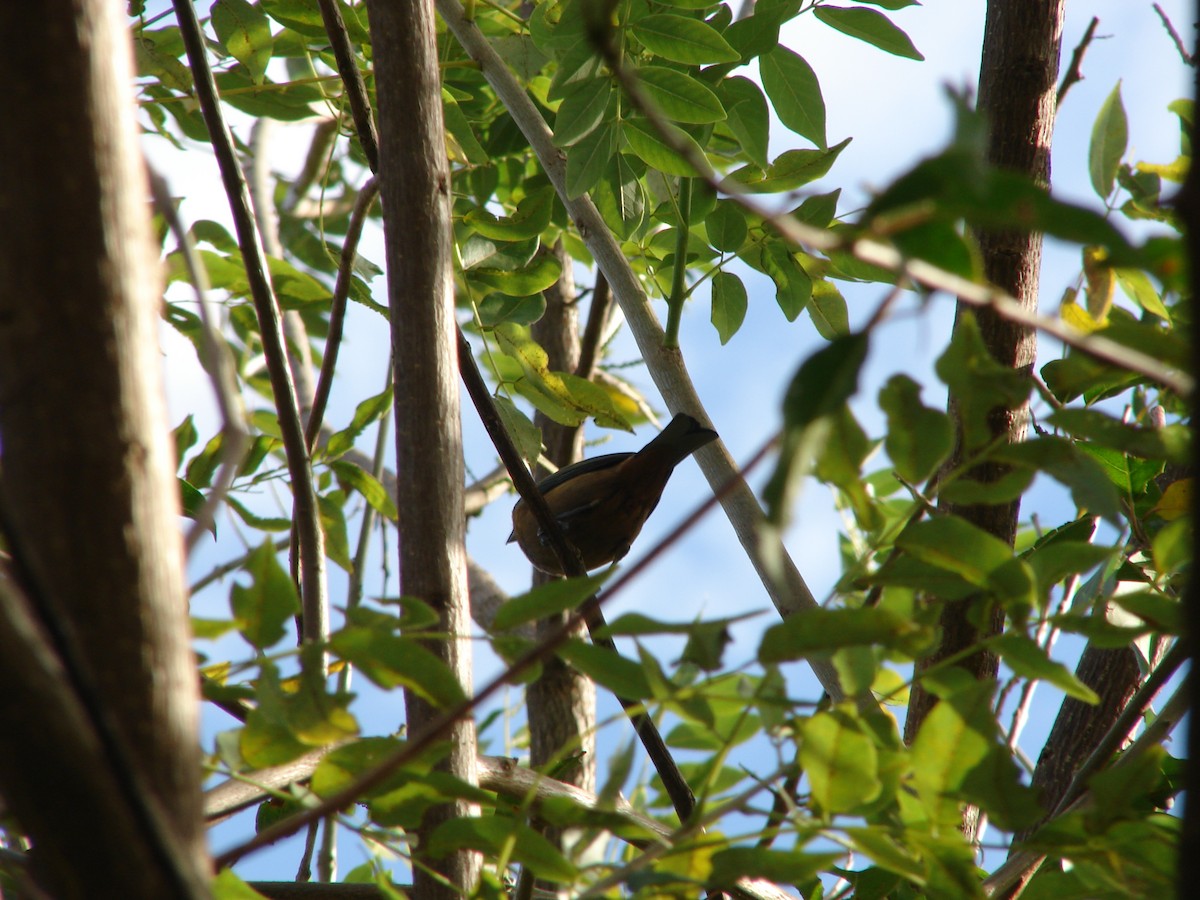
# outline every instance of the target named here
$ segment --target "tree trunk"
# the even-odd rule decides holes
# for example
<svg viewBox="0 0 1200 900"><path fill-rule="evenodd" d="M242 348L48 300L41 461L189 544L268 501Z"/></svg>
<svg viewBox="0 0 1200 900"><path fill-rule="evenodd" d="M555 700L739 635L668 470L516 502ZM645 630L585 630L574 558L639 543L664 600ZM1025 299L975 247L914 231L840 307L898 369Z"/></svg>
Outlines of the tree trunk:
<svg viewBox="0 0 1200 900"><path fill-rule="evenodd" d="M589 791L595 790L595 688L592 682L558 657L552 657L544 662L541 676L527 688L532 767L543 771L565 751L569 754L583 753L580 763L556 772L556 778ZM532 326L533 336L547 353L551 370L574 372L579 362L580 348L576 295L570 259L559 247L557 251L563 263L563 277L546 293L547 309L542 318ZM583 428L559 425L539 412L534 421L541 429L547 457L560 468L582 458ZM540 621L539 634L558 628L566 614ZM543 583L551 578L535 570L534 584ZM539 479L550 473L540 468L534 475Z"/></svg>
<svg viewBox="0 0 1200 900"><path fill-rule="evenodd" d="M458 388L450 220L450 179L445 148L433 5L416 0L374 0L367 5L377 81L380 134L380 178L394 362L401 592L431 604L441 615L441 631L450 637L429 645L451 668L467 693L472 684L462 490L464 473ZM477 855L463 851L435 860L425 851L430 836L443 821L472 814L469 805L461 801L432 808L415 834L414 895L422 900L462 897L473 889L479 864ZM451 747L442 767L464 782L475 783L476 743L472 721L458 722L448 735ZM438 711L414 692L406 691L405 701L409 734L421 732ZM432 875L426 866L446 877L448 885Z"/></svg>
<svg viewBox="0 0 1200 900"><path fill-rule="evenodd" d="M1027 175L1047 186L1063 17L1063 0L989 0L986 17L979 89L979 105L990 121L988 160L993 165ZM986 278L1018 299L1029 310L1037 308L1042 235L1007 231L991 231L978 234ZM985 626L977 627L968 602L946 603L941 614L942 641L936 653L917 664L917 674L1003 628L1003 610L984 610ZM982 309L975 313L986 346L998 363L1024 372L1031 371L1036 352L1036 334ZM943 506L1011 545L1015 538L1020 501L994 506ZM993 433L1012 443L1024 440L1027 424L1027 405L1012 410L996 409L990 418ZM912 741L936 700L918 682L914 686L905 731L906 740ZM979 680L995 679L999 662L993 653L979 652L959 664ZM969 474L978 481L993 481L1004 473L997 465L980 465ZM975 815L969 810L963 824L968 834L975 832ZM954 468L963 462L957 451L947 465ZM951 396L950 413L958 420L957 402ZM968 308L960 303L956 315L956 325Z"/></svg>
<svg viewBox="0 0 1200 900"><path fill-rule="evenodd" d="M151 236L146 176L137 143L130 46L118 8L105 0L0 6L0 34L7 38L0 70L7 88L5 127L0 130L0 210L8 226L0 246L0 519L13 561L0 627L0 793L34 844L34 873L43 890L55 897L195 897L207 894L208 862L201 822L197 731L198 687L189 640L178 501L163 396L157 335L161 288Z"/></svg>

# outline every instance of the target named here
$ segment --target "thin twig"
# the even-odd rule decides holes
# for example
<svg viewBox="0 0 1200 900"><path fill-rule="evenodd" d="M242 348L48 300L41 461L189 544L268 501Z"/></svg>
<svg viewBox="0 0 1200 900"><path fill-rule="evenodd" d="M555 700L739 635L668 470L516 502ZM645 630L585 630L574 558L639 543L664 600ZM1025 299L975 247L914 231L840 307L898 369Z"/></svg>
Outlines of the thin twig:
<svg viewBox="0 0 1200 900"><path fill-rule="evenodd" d="M148 164L151 192L156 208L174 234L194 291L202 329L202 364L211 382L221 421L222 442L220 467L214 483L186 536L185 549L189 554L202 536L211 530L217 509L228 493L236 476L249 440L244 407L237 382L235 366L227 344L212 315L208 296L209 288L206 270L171 198L169 188L164 178Z"/></svg>
<svg viewBox="0 0 1200 900"><path fill-rule="evenodd" d="M328 632L328 607L326 593L324 538L320 525L316 494L299 411L299 405L286 356L279 310L267 273L266 256L252 215L245 179L234 152L232 137L224 121L213 75L207 59L205 41L191 0L172 0L195 85L196 97L203 115L225 187L258 321L291 483L302 573L301 594L306 639L322 642Z"/></svg>
<svg viewBox="0 0 1200 900"><path fill-rule="evenodd" d="M1171 22L1158 3L1154 3L1153 8L1158 15L1163 25L1172 39L1183 61L1186 65L1194 67L1196 62L1194 55L1188 51L1183 41Z"/></svg>
<svg viewBox="0 0 1200 900"><path fill-rule="evenodd" d="M1084 56L1094 38L1100 19L1093 16L1079 44L1074 48L1067 71L1064 75L1057 90L1056 107L1061 106L1064 98L1069 89L1075 84L1083 80L1083 76L1081 67Z"/></svg>
<svg viewBox="0 0 1200 900"><path fill-rule="evenodd" d="M368 212L378 193L377 178L371 177L363 186L358 195L343 244L339 268L331 303L329 328L320 372L305 433L306 442L310 455L315 447L332 387L333 377L344 329L344 323L357 248Z"/></svg>
<svg viewBox="0 0 1200 900"><path fill-rule="evenodd" d="M602 338L609 318L612 296L608 283L603 274L598 271L589 307L588 317L581 340L579 361L575 373L578 377L590 380L598 362Z"/></svg>
<svg viewBox="0 0 1200 900"><path fill-rule="evenodd" d="M318 0L325 29L329 37L340 77L346 90L356 132L371 171L377 175L379 162L378 138L363 77L357 65L355 53L339 7L336 0Z"/></svg>
<svg viewBox="0 0 1200 900"><path fill-rule="evenodd" d="M571 577L586 576L586 570L577 549L568 542L560 525L524 464L518 450L507 433L485 382L475 363L470 346L459 331L459 361L460 373L469 394L517 491L537 518L541 531L554 549L566 574ZM639 702L617 695L616 699L626 712L658 773L681 821L688 821L695 808L695 796L678 768L657 727ZM598 634L606 625L598 607L584 620L594 643L616 653L615 642L609 637Z"/></svg>

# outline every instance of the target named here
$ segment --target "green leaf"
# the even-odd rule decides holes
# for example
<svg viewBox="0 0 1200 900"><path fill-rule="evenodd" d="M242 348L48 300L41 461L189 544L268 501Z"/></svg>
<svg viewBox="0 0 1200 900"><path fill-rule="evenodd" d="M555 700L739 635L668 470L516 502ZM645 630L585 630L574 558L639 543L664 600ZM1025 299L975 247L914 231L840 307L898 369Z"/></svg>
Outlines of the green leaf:
<svg viewBox="0 0 1200 900"><path fill-rule="evenodd" d="M392 522L397 522L398 513L393 499L377 479L356 464L344 461L332 461L330 467L340 480L351 487L361 495L376 512Z"/></svg>
<svg viewBox="0 0 1200 900"><path fill-rule="evenodd" d="M194 446L198 439L198 432L194 424L193 415L189 414L184 419L172 432L172 439L175 450L177 470L182 464L187 450Z"/></svg>
<svg viewBox="0 0 1200 900"><path fill-rule="evenodd" d="M693 158L703 166L704 170L698 173L693 165L668 144L649 121L642 119L630 119L623 122L621 132L631 150L651 168L668 175L690 177L699 174L708 176L712 171L701 148L691 136L676 126L668 124L666 130L672 142L689 147Z"/></svg>
<svg viewBox="0 0 1200 900"><path fill-rule="evenodd" d="M414 691L429 702L445 707L452 707L466 698L462 687L446 663L420 641L388 632L379 627L349 625L331 635L330 648L342 659L351 663L376 685L387 690L400 687Z"/></svg>
<svg viewBox="0 0 1200 900"><path fill-rule="evenodd" d="M327 494L317 495L321 525L325 538L325 551L327 557L348 573L354 571L354 564L350 552L348 535L345 517L344 498L340 491L335 491L332 496Z"/></svg>
<svg viewBox="0 0 1200 900"><path fill-rule="evenodd" d="M1120 387L1132 384L1134 377L1126 370L1102 363L1082 353L1069 351L1066 357L1047 362L1040 371L1047 385L1060 402L1067 403L1083 395L1101 395Z"/></svg>
<svg viewBox="0 0 1200 900"><path fill-rule="evenodd" d="M805 360L789 385L784 401L785 429L777 466L763 492L770 521L777 526L784 521L801 477L807 473L827 436L831 418L857 390L859 375L869 347L869 337L864 333L853 333L838 338Z"/></svg>
<svg viewBox="0 0 1200 900"><path fill-rule="evenodd" d="M752 177L749 171L745 176L738 172L735 177L753 191L763 193L779 193L795 190L824 176L842 151L851 142L848 138L833 147L818 150L798 149L785 151L757 178Z"/></svg>
<svg viewBox="0 0 1200 900"><path fill-rule="evenodd" d="M742 325L748 308L748 299L746 290L740 278L733 273L721 271L713 274L711 291L712 299L711 321L718 333L722 345L726 344Z"/></svg>
<svg viewBox="0 0 1200 900"><path fill-rule="evenodd" d="M376 421L390 409L392 402L392 389L387 387L383 392L358 403L349 426L331 436L325 447L326 454L332 458L338 457L353 447L354 440L371 424Z"/></svg>
<svg viewBox="0 0 1200 900"><path fill-rule="evenodd" d="M984 344L975 317L965 313L957 321L950 345L936 363L937 374L948 386L959 405L965 449L974 449L992 440L990 414L998 407L1014 410L1026 399L1031 385L1022 373L996 363Z"/></svg>
<svg viewBox="0 0 1200 900"><path fill-rule="evenodd" d="M790 661L817 655L827 655L840 648L857 646L880 645L900 649L909 654L915 654L925 647L933 637L932 630L890 610L879 608L843 609L814 608L795 612L782 622L772 626L764 633L758 652L759 662L766 664Z"/></svg>
<svg viewBox="0 0 1200 900"><path fill-rule="evenodd" d="M728 847L715 853L712 858L712 870L709 880L710 884L733 887L743 878L759 878L779 884L802 884L816 877L821 871L826 870L841 858L841 854L829 853L804 853L797 851L776 850L763 847Z"/></svg>
<svg viewBox="0 0 1200 900"><path fill-rule="evenodd" d="M630 29L634 36L651 52L666 59L691 65L699 65L711 63L738 62L741 58L737 51L711 26L694 18L670 14L651 14L635 21Z"/></svg>
<svg viewBox="0 0 1200 900"><path fill-rule="evenodd" d="M951 802L960 792L970 770L984 764L988 755L994 751L993 736L997 728L991 712L992 683L979 683L943 699L935 705L922 724L911 749L913 784L927 809L933 813L935 819L944 821L957 813L957 804Z"/></svg>
<svg viewBox="0 0 1200 900"><path fill-rule="evenodd" d="M1051 543L1043 547L1034 547L1025 557L1033 570L1043 597L1048 597L1052 587L1069 577L1084 574L1109 560L1114 552L1113 548L1090 543L1086 541L1063 540Z"/></svg>
<svg viewBox="0 0 1200 900"><path fill-rule="evenodd" d="M471 231L459 245L459 253L462 269L468 270L483 266L510 271L529 265L541 244L537 236L518 241L488 238L477 231ZM496 220L485 220L485 228L491 229Z"/></svg>
<svg viewBox="0 0 1200 900"><path fill-rule="evenodd" d="M459 817L443 822L430 837L427 852L435 859L459 850L468 849L479 851L494 859L507 852L513 861L527 866L536 877L557 882L571 882L578 876L578 870L554 845L539 833L523 823L506 816L495 815L486 817Z"/></svg>
<svg viewBox="0 0 1200 900"><path fill-rule="evenodd" d="M559 147L570 146L592 132L602 122L614 92L611 80L607 78L590 78L572 86L565 95L556 114L554 130L554 144Z"/></svg>
<svg viewBox="0 0 1200 900"><path fill-rule="evenodd" d="M553 253L546 251L540 251L527 267L516 270L507 270L491 267L476 267L468 273L470 280L507 295L517 297L524 297L546 289L553 285L561 277L562 267L560 259Z"/></svg>
<svg viewBox="0 0 1200 900"><path fill-rule="evenodd" d="M516 407L508 397L503 395L494 395L493 400L507 433L516 446L523 459L530 463L535 462L540 453L542 446L541 430L532 422L526 414Z"/></svg>
<svg viewBox="0 0 1200 900"><path fill-rule="evenodd" d="M1111 195L1120 162L1126 150L1128 138L1128 124L1120 93L1121 86L1119 81L1102 106L1093 126L1088 157L1088 167L1091 184L1099 197L1104 201Z"/></svg>
<svg viewBox="0 0 1200 900"><path fill-rule="evenodd" d="M219 871L211 882L213 900L263 900L264 896L252 888L230 869L226 868Z"/></svg>
<svg viewBox="0 0 1200 900"><path fill-rule="evenodd" d="M544 315L546 307L545 295L539 292L531 296L523 297L511 297L497 293L489 294L477 306L481 325L485 328L490 328L505 322L523 325L528 325L537 321Z"/></svg>
<svg viewBox="0 0 1200 900"><path fill-rule="evenodd" d="M254 81L261 84L272 54L273 40L269 22L260 8L242 0L218 0L211 6L211 21L214 31L231 55L246 67Z"/></svg>
<svg viewBox="0 0 1200 900"><path fill-rule="evenodd" d="M317 86L295 82L275 83L266 77L261 84L254 81L245 67L239 65L214 75L222 100L231 106L251 116L273 118L281 121L296 122L312 118L315 112L315 104L323 102L325 97Z"/></svg>
<svg viewBox="0 0 1200 900"><path fill-rule="evenodd" d="M826 228L831 224L836 214L837 206L841 191L841 187L825 194L815 195L808 197L790 214L799 221L820 228Z"/></svg>
<svg viewBox="0 0 1200 900"><path fill-rule="evenodd" d="M949 455L953 447L953 428L948 416L943 412L924 406L920 400L921 388L917 382L905 375L894 375L879 392L879 405L887 416L887 434L885 448L898 473L910 483L920 483L929 478Z"/></svg>
<svg viewBox="0 0 1200 900"><path fill-rule="evenodd" d="M706 124L726 119L726 113L717 97L706 85L684 73L658 66L643 66L638 68L637 73L641 86L649 98L667 118L677 122L692 124Z"/></svg>
<svg viewBox="0 0 1200 900"><path fill-rule="evenodd" d="M294 732L288 719L288 697L281 684L276 666L268 662L263 665L255 685L255 701L244 726L238 734L238 749L243 760L255 769L289 762L310 749Z"/></svg>
<svg viewBox="0 0 1200 900"><path fill-rule="evenodd" d="M566 186L569 199L575 199L590 190L603 175L610 162L617 151L617 129L613 123L607 123L590 132L567 151Z"/></svg>
<svg viewBox="0 0 1200 900"><path fill-rule="evenodd" d="M1080 511L1102 516L1116 523L1120 513L1120 499L1113 489L1112 478L1117 472L1107 472L1094 453L1098 448L1085 444L1074 444L1062 438L1047 436L1025 442L997 447L990 456L996 461L1023 467L1031 471L1044 472L1070 489L1073 499ZM1128 485L1129 467L1127 458L1123 458L1118 470ZM1158 464L1149 464L1157 474Z"/></svg>
<svg viewBox="0 0 1200 900"><path fill-rule="evenodd" d="M443 88L442 93L444 125L446 130L458 145L467 161L474 165L485 165L490 161L490 157L479 141L467 117L450 92Z"/></svg>
<svg viewBox="0 0 1200 900"><path fill-rule="evenodd" d="M801 725L799 742L799 761L809 781L814 798L826 814L850 812L876 799L882 791L882 783L879 777L879 757L874 739L847 707L841 706L824 713L819 713Z"/></svg>
<svg viewBox="0 0 1200 900"><path fill-rule="evenodd" d="M557 374L571 404L577 409L592 417L599 426L606 428L619 429L632 432L632 428L628 420L619 412L611 394L603 387L593 382L570 373L562 372Z"/></svg>
<svg viewBox="0 0 1200 900"><path fill-rule="evenodd" d="M561 612L575 609L599 589L608 576L606 572L596 575L564 579L557 579L538 586L526 593L510 599L499 608L492 624L492 629L496 631L508 630L529 622L533 622Z"/></svg>
<svg viewBox="0 0 1200 900"><path fill-rule="evenodd" d="M1146 459L1164 460L1181 464L1188 458L1191 442L1189 430L1181 425L1172 425L1161 428L1142 428L1126 424L1096 409L1065 408L1054 412L1046 419L1049 423L1079 438Z"/></svg>
<svg viewBox="0 0 1200 900"><path fill-rule="evenodd" d="M811 299L813 290L813 281L795 254L783 242L770 240L762 245L756 267L769 276L776 286L776 300L788 321L794 321L805 308Z"/></svg>
<svg viewBox="0 0 1200 900"><path fill-rule="evenodd" d="M1156 632L1175 635L1183 634L1186 628L1183 608L1178 599L1165 596L1153 590L1145 590L1128 593L1115 593L1111 598L1117 605L1141 619ZM1184 542L1191 540L1185 522L1179 521L1160 532L1158 537L1166 533L1175 532L1174 537L1182 538ZM1182 549L1186 552L1189 548L1185 543Z"/></svg>
<svg viewBox="0 0 1200 900"><path fill-rule="evenodd" d="M254 528L262 531L279 532L291 531L292 519L286 516L263 516L256 513L232 496L226 496L225 502L244 522Z"/></svg>
<svg viewBox="0 0 1200 900"><path fill-rule="evenodd" d="M820 149L826 148L826 109L816 74L802 57L782 45L759 57L760 74L763 86L781 122L792 131L810 140Z"/></svg>
<svg viewBox="0 0 1200 900"><path fill-rule="evenodd" d="M1119 284L1126 295L1145 311L1150 313L1169 323L1172 319L1160 295L1144 272L1138 269L1126 268L1118 268L1114 270Z"/></svg>
<svg viewBox="0 0 1200 900"><path fill-rule="evenodd" d="M711 246L722 252L735 253L741 248L746 239L748 231L745 214L737 205L729 201L719 201L704 222L706 235Z"/></svg>
<svg viewBox="0 0 1200 900"><path fill-rule="evenodd" d="M639 664L606 648L572 639L557 650L560 656L584 674L620 698L627 700L637 700L650 697L652 692L644 670Z"/></svg>
<svg viewBox="0 0 1200 900"><path fill-rule="evenodd" d="M947 515L909 524L896 539L896 546L915 558L951 572L981 588L993 590L1003 599L1018 601L1031 599L1035 588L1032 572L1024 562L1015 558L1012 550L1006 543L980 528L956 516Z"/></svg>
<svg viewBox="0 0 1200 900"><path fill-rule="evenodd" d="M404 748L405 743L395 738L374 736L362 738L329 750L321 759L313 773L310 785L314 793L321 798L327 798L342 790L385 759L394 756ZM403 767L364 795L369 799L402 787L405 782L426 774L428 766L418 762L410 766Z"/></svg>
<svg viewBox="0 0 1200 900"><path fill-rule="evenodd" d="M181 510L184 516L191 519L195 519L197 515L204 506L206 499L203 493L183 478L178 478L177 482L180 490ZM216 538L215 518L210 530Z"/></svg>
<svg viewBox="0 0 1200 900"><path fill-rule="evenodd" d="M300 609L299 602L294 583L278 562L273 542L268 538L247 559L244 570L252 578L249 587L235 582L231 587L230 605L240 633L255 649L266 649L285 637L285 625Z"/></svg>
<svg viewBox="0 0 1200 900"><path fill-rule="evenodd" d="M845 299L835 285L824 279L813 282L811 299L806 308L815 328L822 338L829 341L849 333L848 309Z"/></svg>
<svg viewBox="0 0 1200 900"><path fill-rule="evenodd" d="M883 14L870 9L836 7L823 5L815 7L813 11L818 20L847 35L863 41L893 55L923 62L924 57L915 47L906 33L895 25Z"/></svg>
<svg viewBox="0 0 1200 900"><path fill-rule="evenodd" d="M618 153L613 156L602 178L592 190L591 196L607 225L622 239L628 239L640 228L646 216L646 187L642 179L646 169L641 160L629 154Z"/></svg>
<svg viewBox="0 0 1200 900"><path fill-rule="evenodd" d="M768 167L769 113L767 103L760 88L752 80L739 76L725 78L717 87L717 94L727 114L726 124L740 144L743 152L751 163L762 169Z"/></svg>
<svg viewBox="0 0 1200 900"><path fill-rule="evenodd" d="M472 210L464 216L464 221L471 229L487 238L502 241L524 241L536 238L549 226L554 204L555 194L553 187L547 186L535 190L519 202L513 216L497 217L481 207Z"/></svg>
<svg viewBox="0 0 1200 900"><path fill-rule="evenodd" d="M1030 680L1042 680L1056 686L1066 694L1088 704L1099 703L1098 695L1060 663L1052 660L1041 646L1025 635L1009 632L994 639L989 644L1017 676Z"/></svg>
<svg viewBox="0 0 1200 900"><path fill-rule="evenodd" d="M838 338L806 359L790 383L784 399L785 425L790 428L805 427L818 419L836 412L857 392L859 374L866 358L869 347L869 336L864 332L857 332Z"/></svg>

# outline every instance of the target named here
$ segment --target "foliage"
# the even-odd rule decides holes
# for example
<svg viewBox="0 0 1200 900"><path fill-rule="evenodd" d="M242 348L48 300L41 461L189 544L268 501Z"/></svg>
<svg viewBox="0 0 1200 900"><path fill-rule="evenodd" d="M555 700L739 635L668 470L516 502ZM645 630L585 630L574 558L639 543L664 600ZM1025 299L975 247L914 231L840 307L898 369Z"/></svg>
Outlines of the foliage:
<svg viewBox="0 0 1200 900"><path fill-rule="evenodd" d="M1032 377L997 366L968 320L942 352L936 375L959 400L965 464L939 474L957 439L949 416L927 404L917 381L898 371L875 398L860 396L860 372L875 352L871 328L853 332L842 285L880 283L883 296L899 276L854 257L854 241L873 238L956 276L979 280L979 247L964 227L1036 229L1080 246L1080 283L1062 300L1061 319L1181 371L1190 366L1190 296L1177 216L1163 198L1190 163L1191 102L1172 104L1184 133L1178 160L1132 163L1119 84L1098 112L1087 167L1100 204L1085 210L985 163L980 122L962 101L954 141L885 187L859 215L839 213L839 193L805 190L834 169L849 139L830 145L820 78L799 52L780 43L781 26L802 15L900 58L923 58L900 26L915 0L759 1L747 17L714 0L614 3L546 0L473 6L473 19L521 81L564 156L568 196L590 195L649 297L679 303L711 297L711 319L722 345L735 338L747 312L751 272L766 276L785 320L816 331L829 344L799 364L783 405L781 455L764 497L773 528L787 523L801 478L827 483L846 514L842 578L829 608L799 614L764 631L755 664L737 668L721 659L727 622L619 618L611 633L635 638L637 660L572 642L562 654L601 684L667 715L669 745L693 760L683 765L711 830L686 828L645 854L631 844L599 861L587 851L592 837L645 838L613 805L635 768L625 753L613 756L597 808L559 798L540 807L536 818L584 835L560 850L535 830L528 805L432 773L427 753L363 796L365 811L348 822L385 855L404 852L403 831L438 799L465 795L484 805L481 817L448 824L438 846L480 850L489 864L482 892L499 892L510 864L576 888L605 879L634 891L685 896L759 876L816 896L839 879L861 897L981 896L976 854L956 828L962 803L977 804L1005 834L1032 826L1043 813L1009 746L994 685L964 681L953 668L928 672L924 685L941 700L909 747L891 710L905 701L911 662L934 645L940 602L1005 611L1006 631L988 643L1017 683L1043 682L1087 703L1095 693L1048 651L1050 633L1069 633L1113 647L1169 641L1180 632L1182 586L1190 568L1189 480L1171 474L1190 457L1185 401L1151 374L1070 348ZM530 457L538 444L529 409L562 423L626 428L644 419L636 389L608 359L593 381L551 370L529 331L562 269L555 245L588 271L593 258L526 140L481 70L448 31L439 35L448 152L452 163L457 298L462 326L475 334L507 425ZM366 172L318 9L306 0L217 0L209 22L223 100L234 111L286 123L333 118L338 139L316 150L317 183L279 181L275 194L284 257L270 262L279 304L301 316L319 357L348 216ZM311 791L327 797L401 745L389 723L358 722L352 693L314 677L314 659L285 650L296 590L263 537L237 568L226 621L196 622L201 636L235 629L245 643L203 668L210 701L252 700L244 725L217 739L212 762L222 773L245 773L344 740L317 768ZM1050 861L1028 888L1035 895L1153 896L1170 891L1175 820L1165 814L1175 761L1159 748L1093 779L1093 806L1055 818L1034 840ZM197 221L191 229L212 286L224 298L225 336L253 412L252 439L227 506L239 530L287 531L290 514L265 512L255 496L286 472L241 255L222 224ZM351 600L328 646L337 667L354 667L383 691L406 687L449 707L464 691L425 648L437 619L414 597L362 603ZM389 394L367 398L314 457L330 559L361 577L349 533L364 502L388 520L398 514L377 478L345 454L390 408ZM175 25L145 18L132 23L144 128L189 153L206 140ZM1021 498L1040 475L1064 486L1074 509L1060 521L1027 523L1015 549L930 503L997 504ZM828 252L798 247L695 169L696 158L752 195L781 199L796 219L836 240ZM176 430L181 485L191 510L213 489L223 437L199 435L190 419ZM529 645L507 629L527 617L577 603L591 585L539 591L511 604L492 638L498 656L511 660ZM849 698L829 706L789 694L787 676L800 660L831 659ZM1018 446L993 442L986 420L996 407L1015 408L1032 397L1050 412ZM385 317L378 267L360 255L351 276L350 299ZM643 645L649 635L683 633L690 643L684 661L667 671ZM371 48L362 6L339 3L369 88ZM169 291L165 321L204 353L197 312ZM186 266L164 234L168 280L186 281ZM729 761L752 740L764 748L754 772ZM970 471L985 461L1003 466L1003 478L980 483ZM639 793L647 810L667 807L654 779ZM860 421L873 401L887 429L875 436ZM1128 221L1151 223L1150 237L1133 241ZM386 881L379 868L364 867L347 878ZM772 115L792 133L781 151Z"/></svg>

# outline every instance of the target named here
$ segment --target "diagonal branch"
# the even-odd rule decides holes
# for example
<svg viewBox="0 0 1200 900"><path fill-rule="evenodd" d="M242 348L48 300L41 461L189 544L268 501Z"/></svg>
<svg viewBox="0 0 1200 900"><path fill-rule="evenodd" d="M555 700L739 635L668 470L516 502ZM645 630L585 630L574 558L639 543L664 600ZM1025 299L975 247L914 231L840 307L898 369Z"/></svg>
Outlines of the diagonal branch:
<svg viewBox="0 0 1200 900"><path fill-rule="evenodd" d="M464 718L569 640L575 631L628 584L639 576L661 551L675 541L718 503L725 492L741 481L749 470L760 462L775 444L772 437L723 488L702 503L660 542L655 549L620 574L602 595L593 595L582 603L563 624L545 636L490 681L473 696L443 711L414 733L404 746L381 760L353 781L318 804L260 831L252 838L222 853L215 861L218 868L230 866L248 854L293 834L312 822L353 804L364 794L382 783L401 767L414 760L441 739L454 723ZM535 491L532 496L541 496Z"/></svg>
<svg viewBox="0 0 1200 900"><path fill-rule="evenodd" d="M261 333L263 351L274 398L292 488L300 557L304 639L319 642L328 632L328 606L326 594L324 537L320 526L316 492L306 446L296 390L287 361L280 311L267 274L267 259L254 219L244 175L235 155L232 138L221 111L216 85L206 57L205 41L191 0L172 0L195 83L195 89L225 187Z"/></svg>
<svg viewBox="0 0 1200 900"><path fill-rule="evenodd" d="M638 281L610 230L587 195L571 199L565 187L565 156L552 144L552 133L526 93L474 23L468 20L458 0L436 0L437 9L464 49L475 60L531 146L540 163L559 194L626 317L650 374L672 411L687 410L710 422L679 351L663 346L663 332ZM783 616L818 605L778 536L769 536L759 528L764 516L748 484L737 484L722 501L723 508L773 602ZM734 461L720 440L696 452L696 459L712 487L724 485L736 472ZM824 688L837 699L843 695L835 671L829 661L815 660L811 663Z"/></svg>

